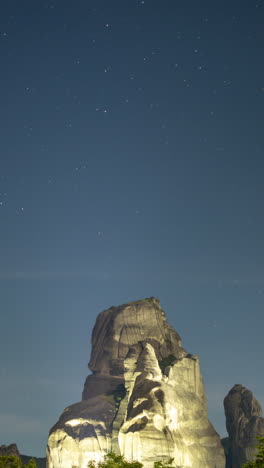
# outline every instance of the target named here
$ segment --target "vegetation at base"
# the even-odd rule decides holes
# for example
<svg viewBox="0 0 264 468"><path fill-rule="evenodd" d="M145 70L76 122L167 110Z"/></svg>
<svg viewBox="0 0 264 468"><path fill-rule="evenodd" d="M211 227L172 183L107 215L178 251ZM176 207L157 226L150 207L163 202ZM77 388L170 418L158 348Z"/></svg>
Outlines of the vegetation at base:
<svg viewBox="0 0 264 468"><path fill-rule="evenodd" d="M0 468L37 468L37 465L35 460L34 459L30 459L28 463L29 464L23 465L22 461L19 457L12 455L3 455L5 456L0 456Z"/></svg>
<svg viewBox="0 0 264 468"><path fill-rule="evenodd" d="M130 462L126 461L122 455L117 455L111 451L110 453L106 454L103 461L97 463L93 461L88 462L87 468L143 468L143 464L141 462L135 461ZM154 462L153 468L173 468L172 462L175 460L172 458L165 462L160 461ZM77 468L76 466L71 468Z"/></svg>
<svg viewBox="0 0 264 468"><path fill-rule="evenodd" d="M34 458L35 463L36 461L37 468L46 468L46 457L34 457L21 454L20 453L20 457L22 461L23 465L27 465L32 458Z"/></svg>
<svg viewBox="0 0 264 468"><path fill-rule="evenodd" d="M164 358L160 361L159 360L159 365L162 372L163 374L164 372L166 367L171 365L172 363L176 361L177 358L174 355L170 354L170 355Z"/></svg>
<svg viewBox="0 0 264 468"><path fill-rule="evenodd" d="M103 461L97 463L93 461L88 462L87 467L88 468L143 468L143 464L137 461L134 461L130 462L126 461L122 455L116 455L115 453L111 452L107 454L106 454Z"/></svg>
<svg viewBox="0 0 264 468"><path fill-rule="evenodd" d="M167 462L164 462L160 461L154 462L154 468L172 468L172 464L174 460L174 458L170 458Z"/></svg>
<svg viewBox="0 0 264 468"><path fill-rule="evenodd" d="M257 436L256 439L260 442L256 445L257 453L254 460L250 462L248 462L242 465L242 468L264 468L264 437L261 437Z"/></svg>

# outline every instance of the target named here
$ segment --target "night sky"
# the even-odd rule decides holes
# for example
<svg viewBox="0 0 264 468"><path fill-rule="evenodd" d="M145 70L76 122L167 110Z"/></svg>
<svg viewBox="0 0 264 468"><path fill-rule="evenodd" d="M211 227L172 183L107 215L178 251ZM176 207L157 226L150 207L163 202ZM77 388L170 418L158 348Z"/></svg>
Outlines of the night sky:
<svg viewBox="0 0 264 468"><path fill-rule="evenodd" d="M0 307L1 311L0 370L0 444L17 443L20 452L44 457L48 431L66 406L80 400L90 352L90 336L97 314L108 307L151 296L159 298L170 322L181 335L186 351L199 355L207 393L209 417L221 436L226 436L222 399L236 382L248 386L264 407L263 339L264 259L263 239L264 235L263 205L264 197L264 59L264 0L93 0L8 0L0 6L0 129Z"/></svg>

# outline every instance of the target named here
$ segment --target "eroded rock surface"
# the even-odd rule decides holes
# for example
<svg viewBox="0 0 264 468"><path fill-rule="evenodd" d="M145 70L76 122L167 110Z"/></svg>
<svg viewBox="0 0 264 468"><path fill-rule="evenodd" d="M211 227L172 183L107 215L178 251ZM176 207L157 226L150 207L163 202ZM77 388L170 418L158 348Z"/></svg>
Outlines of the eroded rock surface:
<svg viewBox="0 0 264 468"><path fill-rule="evenodd" d="M225 468L224 451L218 435L208 420L205 394L198 357L187 353L183 348L180 337L167 321L158 299L151 298L104 310L98 315L92 336L92 349L89 367L94 374L88 376L85 383L81 402L67 408L50 432L47 454L49 468L86 468L88 460L102 460L105 454L111 450L124 455L127 460L140 460L146 468L152 468L155 461L174 458L174 466L185 468Z"/></svg>
<svg viewBox="0 0 264 468"><path fill-rule="evenodd" d="M253 395L251 391L239 384L236 384L230 391L224 400L224 404L226 419L226 426L229 436L229 450L232 468L240 468L242 464L252 460L254 458L256 442L256 435L264 437L264 419L262 416L262 410L260 405Z"/></svg>

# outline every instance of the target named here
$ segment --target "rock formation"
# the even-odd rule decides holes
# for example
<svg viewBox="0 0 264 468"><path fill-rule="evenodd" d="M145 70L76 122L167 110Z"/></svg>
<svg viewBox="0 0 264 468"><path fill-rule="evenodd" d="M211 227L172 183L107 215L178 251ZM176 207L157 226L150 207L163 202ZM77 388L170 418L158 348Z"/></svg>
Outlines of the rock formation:
<svg viewBox="0 0 264 468"><path fill-rule="evenodd" d="M148 468L153 467L153 462L160 460L164 461L174 457L174 466L184 468L224 468L225 462L224 451L218 435L208 420L205 393L197 356L189 354L183 349L180 336L168 323L158 299L151 298L104 310L99 314L92 335L92 349L89 367L92 372L86 379L82 396L82 401L66 408L57 422L50 431L47 450L48 468L86 468L89 460L100 461L109 450L123 454L127 460L139 460Z"/></svg>
<svg viewBox="0 0 264 468"><path fill-rule="evenodd" d="M226 419L226 426L229 437L229 453L232 468L241 468L242 464L252 460L254 458L256 442L256 435L264 437L264 418L262 417L262 410L260 405L251 392L240 384L236 384L230 391L224 400L224 404Z"/></svg>
<svg viewBox="0 0 264 468"><path fill-rule="evenodd" d="M14 443L13 443L9 445L1 445L0 448L0 456L15 456L19 458L20 458L20 454L16 444Z"/></svg>
<svg viewBox="0 0 264 468"><path fill-rule="evenodd" d="M20 453L16 444L14 443L13 443L9 445L1 445L0 448L0 456L15 456L21 459L23 465L24 465L28 464L30 460L34 458L35 461L38 468L45 468L46 466L46 458L43 457L41 458L34 457L21 454Z"/></svg>
<svg viewBox="0 0 264 468"><path fill-rule="evenodd" d="M36 463L37 467L38 468L46 468L46 457L37 457L25 455L21 454L20 456L23 465L27 465L31 459L34 459Z"/></svg>

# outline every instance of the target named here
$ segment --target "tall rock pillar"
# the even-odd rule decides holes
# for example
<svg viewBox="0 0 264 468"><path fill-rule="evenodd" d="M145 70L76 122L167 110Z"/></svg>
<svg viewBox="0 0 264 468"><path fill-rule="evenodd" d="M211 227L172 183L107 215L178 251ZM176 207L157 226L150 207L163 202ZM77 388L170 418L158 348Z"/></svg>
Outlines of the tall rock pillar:
<svg viewBox="0 0 264 468"><path fill-rule="evenodd" d="M181 468L225 468L224 452L218 435L208 420L206 400L203 382L201 375L198 357L187 353L183 347L179 334L169 324L157 298L149 298L110 308L99 313L92 334L92 348L89 367L92 372L86 379L81 401L65 409L59 420L50 431L47 450L48 468L86 468L89 460L101 461L105 454L111 450L121 453L127 460L140 460L146 468L152 468L154 461L164 461L174 457L174 466Z"/></svg>
<svg viewBox="0 0 264 468"><path fill-rule="evenodd" d="M229 453L232 468L241 468L242 464L250 461L254 458L256 442L256 436L264 436L264 419L262 416L262 410L260 405L253 395L251 391L239 384L233 386L224 400L224 405L226 420L226 426L229 437Z"/></svg>

